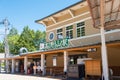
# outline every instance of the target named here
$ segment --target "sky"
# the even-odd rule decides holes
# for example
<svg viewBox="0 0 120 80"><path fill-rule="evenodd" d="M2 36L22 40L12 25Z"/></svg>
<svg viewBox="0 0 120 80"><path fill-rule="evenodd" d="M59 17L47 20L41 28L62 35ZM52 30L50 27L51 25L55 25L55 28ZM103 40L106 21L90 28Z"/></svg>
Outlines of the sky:
<svg viewBox="0 0 120 80"><path fill-rule="evenodd" d="M30 29L45 31L45 27L42 25L35 23L35 20L37 20L47 16L58 11L67 7L73 4L78 2L79 1L81 0L0 0L0 23L3 19L7 18L9 20L10 24L9 26L8 26L10 30L11 27L15 27L18 31L20 34L25 26L29 26ZM3 32L4 34L4 26L0 24L0 37L1 39Z"/></svg>

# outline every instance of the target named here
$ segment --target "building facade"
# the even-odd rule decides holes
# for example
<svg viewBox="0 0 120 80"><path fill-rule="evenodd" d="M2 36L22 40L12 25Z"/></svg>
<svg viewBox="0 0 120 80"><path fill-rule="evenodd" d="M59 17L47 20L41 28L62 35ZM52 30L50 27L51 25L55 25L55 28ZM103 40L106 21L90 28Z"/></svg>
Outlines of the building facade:
<svg viewBox="0 0 120 80"><path fill-rule="evenodd" d="M56 55L56 61L57 59L56 66L61 67L65 67L64 61L65 59L64 51L67 51L68 58L67 65L73 64L77 64L77 60L80 58L88 58L101 60L101 44L100 29L98 28L93 27L93 25L92 20L87 2L88 1L82 1L78 3L64 9L60 11L46 17L39 20L36 20L37 23L39 23L43 24L46 28L46 41L50 43L51 44L47 44L46 43L44 47L49 48L50 52L51 50L51 54L45 54L49 56L46 57L46 66L49 67L54 67L53 60ZM119 68L120 65L118 60L119 60L119 45L120 47L119 42L120 38L117 36L120 34L120 30L119 29L116 29L112 30L105 30L105 34L107 46L108 60L109 68ZM56 48L55 46L53 49L54 43L51 42L53 42L57 40L65 39L66 37L68 40L68 46ZM52 52L52 50L57 50L57 52ZM115 76L117 72L115 71ZM53 64L48 64L51 63ZM46 49L45 50L46 52ZM52 54L53 53L55 54Z"/></svg>
<svg viewBox="0 0 120 80"><path fill-rule="evenodd" d="M22 67L21 71L17 70L22 73L24 69L26 74L27 74L28 68L32 62L35 62L41 65L42 74L45 75L45 74L50 75L54 75L70 72L68 68L69 68L70 65L83 64L85 64L85 61L88 60L98 60L101 62L101 45L100 30L96 28L93 27L92 19L90 13L88 5L86 0L83 0L62 10L59 11L44 18L35 21L36 23L43 24L46 28L46 42L40 44L40 50L35 52L29 52L22 54L18 56L15 56L4 59L4 60L8 60L11 61L11 70L14 74L15 70L16 66L18 66L19 63L20 70ZM105 33L107 47L107 51L109 68L112 68L114 73L114 75L119 75L120 65L119 61L120 59L120 49L120 29L115 29L113 30L106 30ZM85 74L87 74L86 65L85 66ZM102 73L102 71L100 71L100 76ZM20 64L22 64L21 68L20 66ZM97 74L96 72L93 74ZM103 64L100 64L100 65L101 66Z"/></svg>

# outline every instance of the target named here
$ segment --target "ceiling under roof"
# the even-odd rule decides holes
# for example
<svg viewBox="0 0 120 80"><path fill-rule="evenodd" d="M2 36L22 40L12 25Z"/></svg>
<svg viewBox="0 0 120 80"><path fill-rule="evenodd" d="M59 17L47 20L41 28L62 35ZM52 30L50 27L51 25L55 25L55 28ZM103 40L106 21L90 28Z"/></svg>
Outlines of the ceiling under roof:
<svg viewBox="0 0 120 80"><path fill-rule="evenodd" d="M58 23L72 18L79 15L83 12L85 12L85 10L88 10L88 6L87 8L88 5L86 1L87 0L80 0L80 1L70 6L68 6L68 7L56 12L41 19L35 21L35 22L40 24L44 24L46 27L51 26L55 24L59 24ZM87 7L86 9L81 11L80 9L84 8Z"/></svg>
<svg viewBox="0 0 120 80"><path fill-rule="evenodd" d="M105 19L104 23L105 21L104 27L105 25L105 29L111 29L120 28L120 0L103 0L105 1L104 4L104 21ZM100 17L101 19L100 15L101 11L100 13L100 0L87 0L90 10L93 21L94 27L99 28L100 26Z"/></svg>

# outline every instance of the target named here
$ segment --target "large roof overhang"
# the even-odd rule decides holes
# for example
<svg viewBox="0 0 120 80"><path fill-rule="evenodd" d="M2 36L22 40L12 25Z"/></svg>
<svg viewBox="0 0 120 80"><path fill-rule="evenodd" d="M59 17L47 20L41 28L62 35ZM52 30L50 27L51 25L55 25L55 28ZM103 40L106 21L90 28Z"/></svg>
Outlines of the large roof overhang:
<svg viewBox="0 0 120 80"><path fill-rule="evenodd" d="M47 26L51 26L57 23L67 20L71 18L75 18L74 17L79 15L81 14L77 14L75 13L81 12L83 11L79 11L80 9L85 7L89 5L87 4L86 0L80 0L80 1L70 6L59 11L52 14L41 19L34 21L37 23L45 25L47 28Z"/></svg>
<svg viewBox="0 0 120 80"><path fill-rule="evenodd" d="M105 4L103 5L104 7L104 25L105 29L109 29L107 30L112 29L120 28L120 0L103 0L105 1L101 4ZM95 28L99 28L101 25L100 26L101 22L100 21L101 17L100 4L100 0L87 0L89 7L93 22L93 24Z"/></svg>

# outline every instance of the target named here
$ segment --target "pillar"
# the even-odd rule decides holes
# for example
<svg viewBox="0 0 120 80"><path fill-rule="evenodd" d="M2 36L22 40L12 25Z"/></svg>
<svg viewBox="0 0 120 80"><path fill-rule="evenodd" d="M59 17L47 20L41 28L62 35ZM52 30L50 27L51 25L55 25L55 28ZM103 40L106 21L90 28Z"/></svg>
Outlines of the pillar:
<svg viewBox="0 0 120 80"><path fill-rule="evenodd" d="M66 73L67 72L68 60L68 52L66 51L64 51L64 72Z"/></svg>
<svg viewBox="0 0 120 80"><path fill-rule="evenodd" d="M104 18L105 14L105 9L104 11L105 7L105 0L100 0L100 21L101 25L100 29L101 33L101 48L102 52L101 50L102 54L102 66L103 72L104 80L109 80L108 67L108 63L107 52L105 40L104 28L105 26L105 16Z"/></svg>
<svg viewBox="0 0 120 80"><path fill-rule="evenodd" d="M0 59L0 74L1 72L1 63L2 61Z"/></svg>
<svg viewBox="0 0 120 80"><path fill-rule="evenodd" d="M6 73L9 73L9 62L6 58Z"/></svg>
<svg viewBox="0 0 120 80"><path fill-rule="evenodd" d="M102 54L102 63L103 75L105 79L105 80L109 80L108 67L108 63L107 52L105 40L104 27L101 27L101 41L102 45L101 48L102 52L101 50Z"/></svg>
<svg viewBox="0 0 120 80"><path fill-rule="evenodd" d="M45 73L45 55L43 54L41 54L41 66L42 74L44 77Z"/></svg>
<svg viewBox="0 0 120 80"><path fill-rule="evenodd" d="M12 59L12 73L14 73L15 69L15 61L16 60Z"/></svg>
<svg viewBox="0 0 120 80"><path fill-rule="evenodd" d="M27 56L25 56L24 59L24 69L26 75L27 73L27 65L28 59L27 61Z"/></svg>

